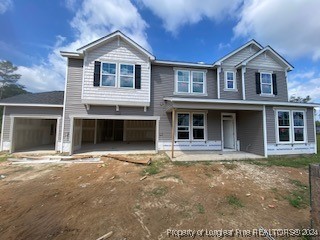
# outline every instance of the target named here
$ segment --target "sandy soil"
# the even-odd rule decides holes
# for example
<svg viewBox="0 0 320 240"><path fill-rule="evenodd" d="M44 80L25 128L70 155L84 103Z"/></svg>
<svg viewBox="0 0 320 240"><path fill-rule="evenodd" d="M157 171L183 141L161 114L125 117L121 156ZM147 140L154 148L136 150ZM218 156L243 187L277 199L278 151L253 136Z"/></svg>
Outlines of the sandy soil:
<svg viewBox="0 0 320 240"><path fill-rule="evenodd" d="M167 235L167 229L190 229L197 230L206 229L210 230L225 229L255 229L261 226L267 229L284 228L305 228L309 226L309 208L297 209L290 205L287 200L278 196L286 196L294 186L290 183L290 179L298 180L308 185L308 173L306 169L299 169L280 167L263 167L241 162L230 165L222 163L199 163L190 165L175 165L169 162L165 163L160 173L148 176L145 180L140 180L145 166L112 160L106 160L105 165L97 164L77 164L55 165L50 164L32 165L10 165L6 162L0 164L0 173L6 177L0 181L0 239L95 239L113 230L112 239L175 239ZM226 198L232 194L241 200L243 207L237 207L229 204ZM150 156L156 161L160 161L164 155ZM212 238L195 238L199 239L214 239Z"/></svg>

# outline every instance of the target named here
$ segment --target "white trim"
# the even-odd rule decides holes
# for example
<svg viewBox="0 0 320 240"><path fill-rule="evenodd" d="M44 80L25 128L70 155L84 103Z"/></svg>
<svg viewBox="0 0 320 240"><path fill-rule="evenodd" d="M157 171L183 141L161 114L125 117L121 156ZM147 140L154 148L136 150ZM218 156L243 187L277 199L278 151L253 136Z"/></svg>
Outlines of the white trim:
<svg viewBox="0 0 320 240"><path fill-rule="evenodd" d="M158 154L159 147L158 145L159 143L159 127L160 123L159 125L160 118L156 120L156 128L155 135L156 133L155 140L155 149Z"/></svg>
<svg viewBox="0 0 320 240"><path fill-rule="evenodd" d="M27 104L23 103L0 103L0 106L17 106L34 107L45 107L62 108L63 106L63 104L31 104L25 103Z"/></svg>
<svg viewBox="0 0 320 240"><path fill-rule="evenodd" d="M142 52L146 55L152 60L155 60L155 57L146 50L139 45L131 39L129 38L121 32L120 31L116 31L108 35L90 43L76 50L79 51L85 51L96 46L101 44L115 37L121 37L130 44Z"/></svg>
<svg viewBox="0 0 320 240"><path fill-rule="evenodd" d="M286 88L288 89L288 68L285 72ZM288 101L290 101L290 98L287 90L286 94L287 92Z"/></svg>
<svg viewBox="0 0 320 240"><path fill-rule="evenodd" d="M122 101L118 101L100 100L82 99L81 102L82 104L93 105L97 105L114 106L126 106L143 107L148 107L150 106L150 102L146 102Z"/></svg>
<svg viewBox="0 0 320 240"><path fill-rule="evenodd" d="M293 70L293 67L282 57L277 53L269 46L267 46L259 51L255 54L250 57L237 65L236 64L236 68L240 67L241 66L245 66L252 60L261 54L267 51L269 51L277 57L283 64L287 66L287 72L289 69L289 71Z"/></svg>
<svg viewBox="0 0 320 240"><path fill-rule="evenodd" d="M268 157L267 148L267 131L266 116L266 108L264 104L263 109L263 132L264 136L263 134L264 146L264 157Z"/></svg>
<svg viewBox="0 0 320 240"><path fill-rule="evenodd" d="M232 70L228 70L224 71L224 91L238 91L237 86L237 84L236 71ZM233 88L228 88L228 84L227 82L232 80L228 80L227 77L228 73L232 73L233 77L233 81L232 79L233 84Z"/></svg>
<svg viewBox="0 0 320 240"><path fill-rule="evenodd" d="M174 95L190 95L203 96L207 96L207 77L206 75L207 71L196 69L190 69L178 68L174 68ZM179 71L183 72L187 72L189 76L188 87L188 92L179 92L178 89L178 73ZM203 92L193 92L193 75L195 72L202 73L203 77L203 83L202 81L203 88Z"/></svg>
<svg viewBox="0 0 320 240"><path fill-rule="evenodd" d="M272 73L270 72L260 72L260 92L261 90L260 96L274 96L273 89L273 80ZM263 73L265 75L269 75L270 77L270 83L263 83L262 81L262 77ZM271 92L269 93L264 93L263 90L262 85L270 85L271 87Z"/></svg>
<svg viewBox="0 0 320 240"><path fill-rule="evenodd" d="M256 105L270 105L283 106L287 106L300 107L298 106L305 107L319 107L320 105L320 104L310 103L311 104L305 103L301 103L285 102L265 101L238 100L230 100L214 99L210 99L190 98L183 98L167 97L162 98L166 101L177 102L184 102L203 103L218 103L237 104Z"/></svg>
<svg viewBox="0 0 320 240"><path fill-rule="evenodd" d="M100 64L101 64L100 67L100 80L99 87L106 88L118 88L118 63L109 61L108 62L106 61L101 61ZM115 74L103 74L106 75L113 76L115 77L115 81L114 86L102 85L102 78L103 64L114 64L115 66Z"/></svg>
<svg viewBox="0 0 320 240"><path fill-rule="evenodd" d="M84 94L84 85L85 73L86 65L85 67L87 59L86 55L85 55L83 60L82 79L81 94L81 99L83 98ZM67 63L67 68L68 66L68 62ZM67 59L68 60L69 62L69 59Z"/></svg>
<svg viewBox="0 0 320 240"><path fill-rule="evenodd" d="M236 120L236 113L228 113L225 112L221 113L221 150L224 151L236 151L237 149L237 137ZM224 131L223 123L224 117L230 117L231 115L233 123L234 129L233 127L234 135L233 139L234 143L234 149L225 149L224 146L224 139L223 135Z"/></svg>
<svg viewBox="0 0 320 240"><path fill-rule="evenodd" d="M106 119L123 120L160 120L160 116L148 116L130 115L92 115L70 114L69 116L70 118L81 119Z"/></svg>
<svg viewBox="0 0 320 240"><path fill-rule="evenodd" d="M13 117L12 119L10 115L10 129L9 140L10 142L9 153L12 153L13 151L13 131L15 118Z"/></svg>
<svg viewBox="0 0 320 240"><path fill-rule="evenodd" d="M242 67L241 69L241 73L242 79L241 78L242 82L242 90L243 100L246 100L245 85L245 79L246 67Z"/></svg>
<svg viewBox="0 0 320 240"><path fill-rule="evenodd" d="M220 83L220 78L221 68L220 65L217 69L217 98L220 99L220 86L221 88Z"/></svg>
<svg viewBox="0 0 320 240"><path fill-rule="evenodd" d="M69 63L69 59L67 59L66 69L65 82L64 96L63 109L62 120L61 137L61 147L60 151L63 152L63 147L65 124L66 105L67 88L68 80L68 74L69 72L68 67ZM82 86L82 93L83 91L83 84Z"/></svg>
<svg viewBox="0 0 320 240"><path fill-rule="evenodd" d="M154 60L153 63L155 64L172 65L177 66L194 67L207 68L211 68L214 66L211 64L207 64L195 63L191 63L175 61L156 60Z"/></svg>
<svg viewBox="0 0 320 240"><path fill-rule="evenodd" d="M79 59L83 58L83 54L78 52L74 52L60 51L60 55L63 57L72 58L79 58Z"/></svg>
<svg viewBox="0 0 320 240"><path fill-rule="evenodd" d="M316 126L315 115L316 111L317 110L313 109L313 118L314 132L315 146L314 153L317 154L317 145L318 147L317 143L317 139Z"/></svg>
<svg viewBox="0 0 320 240"><path fill-rule="evenodd" d="M0 145L1 149L0 150L3 151L3 140L4 130L5 116L6 108L4 105L2 120L1 136L1 147Z"/></svg>

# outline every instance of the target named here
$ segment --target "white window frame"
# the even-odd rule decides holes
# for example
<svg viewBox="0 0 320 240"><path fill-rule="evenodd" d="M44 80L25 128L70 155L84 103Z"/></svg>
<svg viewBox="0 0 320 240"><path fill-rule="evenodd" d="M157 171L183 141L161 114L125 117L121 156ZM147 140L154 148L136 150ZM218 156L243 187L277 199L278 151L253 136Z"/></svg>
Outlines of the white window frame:
<svg viewBox="0 0 320 240"><path fill-rule="evenodd" d="M135 89L135 65L131 63L119 63L118 66L119 64L118 69L119 67L118 72L118 88L125 89ZM132 87L121 87L121 76L123 76L127 77L127 75L121 75L121 65L126 65L133 66L133 77L132 75L133 82Z"/></svg>
<svg viewBox="0 0 320 240"><path fill-rule="evenodd" d="M179 141L184 142L182 141L198 142L202 142L207 141L207 112L201 111L180 111L176 113L175 130L175 141ZM188 125L189 133L189 139L178 139L178 115L180 114L189 114L189 127ZM195 114L202 114L204 118L204 126L193 126L193 115ZM204 129L204 139L194 139L193 134L193 129Z"/></svg>
<svg viewBox="0 0 320 240"><path fill-rule="evenodd" d="M261 95L264 96L274 96L273 91L273 82L272 73L270 72L260 72L260 85ZM263 90L262 85L270 85L267 83L262 83L262 76L263 74L270 75L271 83L270 82L271 89L271 93L263 93Z"/></svg>
<svg viewBox="0 0 320 240"><path fill-rule="evenodd" d="M225 85L224 90L227 91L237 91L236 75L236 73L237 72L228 70L226 71L225 72L225 77L224 75L225 81ZM233 80L228 80L227 75L229 74L227 73L232 73L233 77ZM228 86L228 82L231 81L233 82L233 88L229 88Z"/></svg>
<svg viewBox="0 0 320 240"><path fill-rule="evenodd" d="M186 69L174 69L175 73L174 72L175 85L174 90L174 94L183 95L207 95L206 82L206 75L207 71L206 70L202 70L192 69L194 70ZM189 77L188 88L188 92L179 92L178 89L178 83L183 81L179 81L178 74L179 71L184 72L188 72ZM203 92L193 92L193 84L196 83L200 83L198 82L194 82L193 79L193 73L202 73L203 75L203 83L202 81L203 87Z"/></svg>
<svg viewBox="0 0 320 240"><path fill-rule="evenodd" d="M307 124L306 115L306 110L296 109L277 109L275 112L275 121L276 131L275 129L276 136L276 140L277 144L303 144L307 143L307 127L306 122ZM294 136L294 130L295 126L294 125L293 114L294 112L298 112L303 113L303 119L304 123L303 130L304 141L295 141ZM289 126L279 126L278 117L278 113L281 112L288 112L289 114ZM288 128L289 130L289 141L280 141L279 132L279 128ZM302 126L297 126L297 128L302 128Z"/></svg>
<svg viewBox="0 0 320 240"><path fill-rule="evenodd" d="M117 73L118 69L117 71L118 66L117 63L113 62L101 62L100 73L100 87L113 88L117 88L117 81L118 83L117 78L118 78ZM102 85L102 76L104 75L108 75L106 76L110 75L115 76L115 85L113 86L108 86ZM115 64L115 74L104 74L102 73L103 69L103 64Z"/></svg>

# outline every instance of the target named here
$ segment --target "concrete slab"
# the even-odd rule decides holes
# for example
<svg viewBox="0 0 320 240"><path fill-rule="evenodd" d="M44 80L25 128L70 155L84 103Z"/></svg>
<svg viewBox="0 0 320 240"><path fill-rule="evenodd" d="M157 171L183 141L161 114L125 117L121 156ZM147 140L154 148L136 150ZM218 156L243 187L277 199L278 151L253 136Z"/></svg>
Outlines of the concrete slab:
<svg viewBox="0 0 320 240"><path fill-rule="evenodd" d="M263 156L245 152L237 151L175 151L174 154L174 158L172 160L171 156L171 151L166 151L166 153L170 158L172 161L212 161L237 160L256 159L260 159L265 157Z"/></svg>

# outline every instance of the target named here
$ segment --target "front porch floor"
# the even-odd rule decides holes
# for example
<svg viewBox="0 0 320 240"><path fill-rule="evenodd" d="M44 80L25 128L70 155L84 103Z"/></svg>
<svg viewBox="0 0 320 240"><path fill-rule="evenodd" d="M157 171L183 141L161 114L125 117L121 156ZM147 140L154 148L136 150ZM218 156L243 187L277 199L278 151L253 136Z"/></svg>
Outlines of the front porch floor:
<svg viewBox="0 0 320 240"><path fill-rule="evenodd" d="M166 151L166 154L169 156L172 161L214 161L233 160L237 160L256 159L260 159L265 157L263 156L254 154L240 151L175 151L174 154L174 158L172 160L171 156L171 151Z"/></svg>

